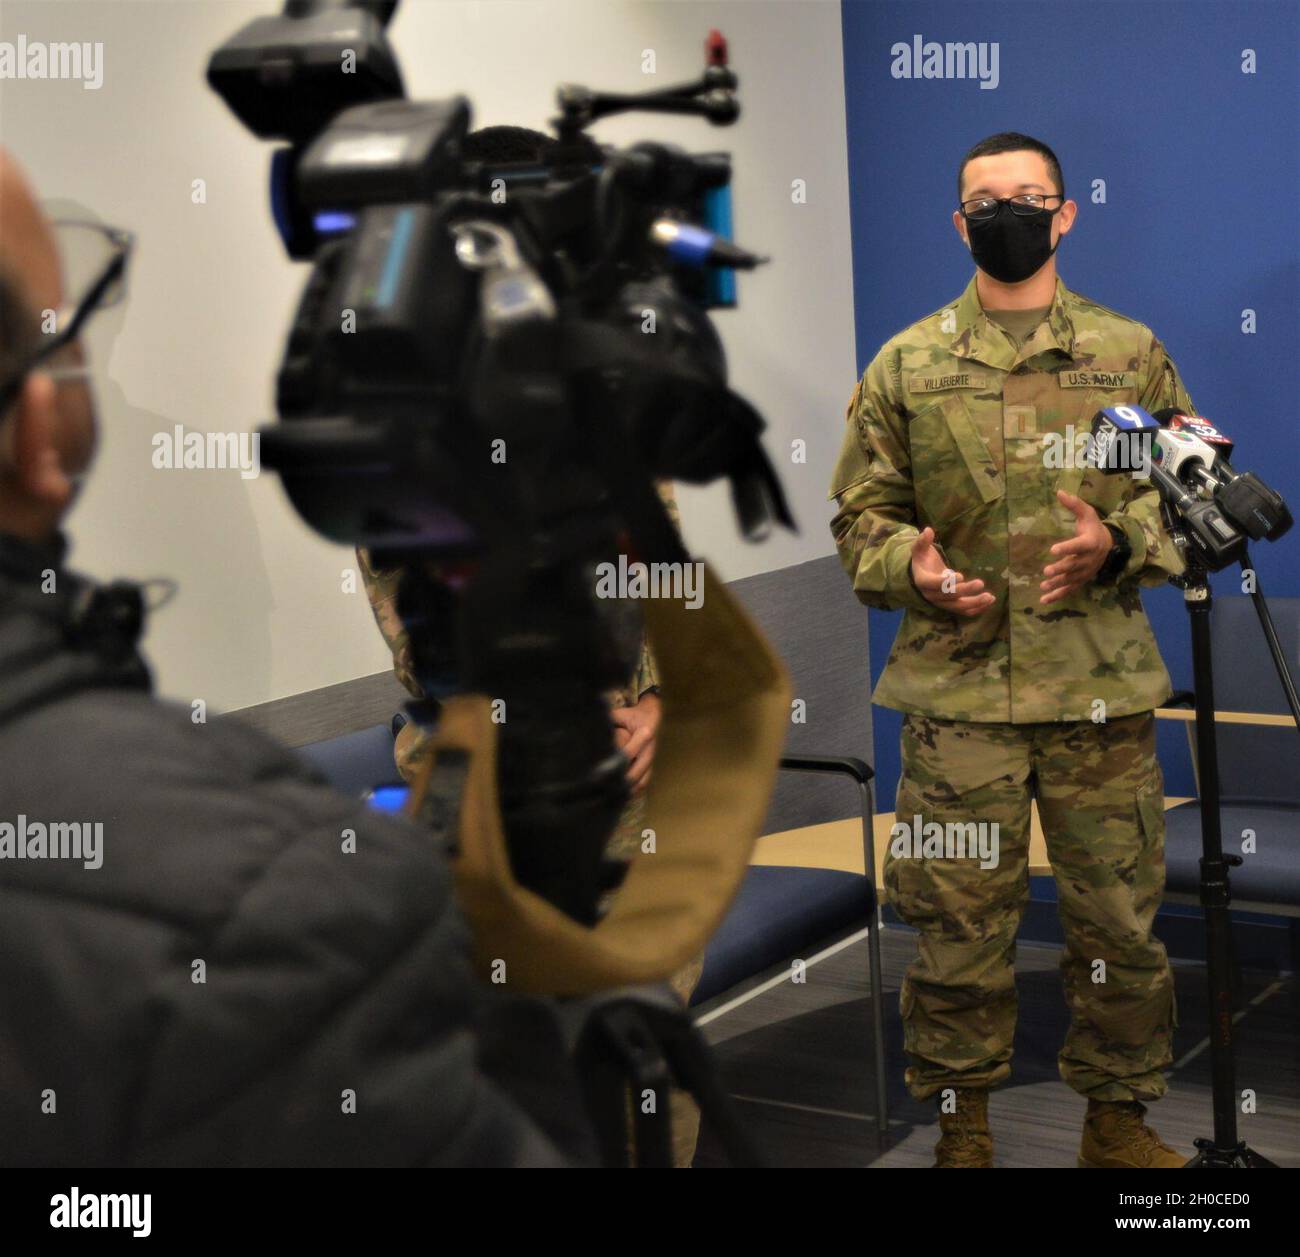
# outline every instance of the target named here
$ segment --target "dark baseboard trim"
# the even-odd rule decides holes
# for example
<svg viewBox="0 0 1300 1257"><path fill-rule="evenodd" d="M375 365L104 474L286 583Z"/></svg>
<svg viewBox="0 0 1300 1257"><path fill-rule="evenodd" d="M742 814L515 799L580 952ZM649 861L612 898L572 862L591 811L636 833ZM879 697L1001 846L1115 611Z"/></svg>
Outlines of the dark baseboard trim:
<svg viewBox="0 0 1300 1257"><path fill-rule="evenodd" d="M388 722L410 696L391 671L386 671L222 714L259 730L292 748L341 736Z"/></svg>

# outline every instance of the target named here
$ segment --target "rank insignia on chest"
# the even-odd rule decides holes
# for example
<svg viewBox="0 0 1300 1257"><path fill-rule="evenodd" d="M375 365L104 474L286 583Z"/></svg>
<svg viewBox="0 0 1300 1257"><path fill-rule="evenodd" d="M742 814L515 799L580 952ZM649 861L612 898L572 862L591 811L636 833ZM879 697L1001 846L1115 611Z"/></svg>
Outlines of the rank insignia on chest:
<svg viewBox="0 0 1300 1257"><path fill-rule="evenodd" d="M1020 405L1003 405L1003 427L1004 437L1013 438L1036 437L1038 434L1036 406L1024 404Z"/></svg>

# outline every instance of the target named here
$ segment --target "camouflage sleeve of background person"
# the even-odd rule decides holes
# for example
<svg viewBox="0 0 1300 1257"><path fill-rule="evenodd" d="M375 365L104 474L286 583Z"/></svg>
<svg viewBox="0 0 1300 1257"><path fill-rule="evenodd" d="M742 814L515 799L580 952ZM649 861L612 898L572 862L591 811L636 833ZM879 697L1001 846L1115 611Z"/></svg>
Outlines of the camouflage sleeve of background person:
<svg viewBox="0 0 1300 1257"><path fill-rule="evenodd" d="M414 676L408 632L397 613L396 604L399 581L401 573L397 568L384 569L375 567L368 550L358 547L357 554L362 578L374 617L393 658L395 674L403 686L416 698L423 698L423 692Z"/></svg>
<svg viewBox="0 0 1300 1257"><path fill-rule="evenodd" d="M373 564L370 553L359 547L357 553L362 580L378 627L392 655L395 675L402 685L417 699L424 696L414 674L408 633L397 613L396 602L401 570L397 568L378 568ZM412 780L428 740L428 732L412 721L408 721L396 737L394 748L395 765L402 779L408 782Z"/></svg>
<svg viewBox="0 0 1300 1257"><path fill-rule="evenodd" d="M885 610L912 609L933 614L939 614L914 585L911 575L911 546L919 534L897 352L886 346L875 356L853 393L846 414L846 429L827 498L834 498L839 508L830 525L842 564L852 581L856 597L867 606Z"/></svg>
<svg viewBox="0 0 1300 1257"><path fill-rule="evenodd" d="M1115 525L1123 531L1132 549L1132 555L1118 580L1134 580L1143 585L1155 586L1165 583L1171 575L1181 575L1185 565L1163 523L1159 494L1151 480L1134 480L1134 492L1130 501L1106 517L1104 522ZM1140 388L1137 404L1149 413L1171 406L1190 414L1195 414L1193 403L1162 343L1151 333L1144 364L1139 363Z"/></svg>
<svg viewBox="0 0 1300 1257"><path fill-rule="evenodd" d="M639 658L625 697L627 701L620 705L633 706L647 690L660 684L656 664L647 637L642 633ZM681 533L680 513L676 504L673 481L663 480L655 483L667 515L677 533Z"/></svg>

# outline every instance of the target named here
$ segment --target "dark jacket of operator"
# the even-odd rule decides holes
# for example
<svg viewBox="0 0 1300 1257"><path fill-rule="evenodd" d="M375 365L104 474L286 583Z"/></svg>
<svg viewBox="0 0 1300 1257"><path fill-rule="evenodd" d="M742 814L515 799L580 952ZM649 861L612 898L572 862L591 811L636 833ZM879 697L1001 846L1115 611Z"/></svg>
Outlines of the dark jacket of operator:
<svg viewBox="0 0 1300 1257"><path fill-rule="evenodd" d="M290 752L229 718L196 724L188 707L153 699L130 597L106 596L62 568L63 542L45 547L0 536L0 1164L99 1166L166 1165L549 1165L589 1159L588 1137L550 1003L495 993L470 972L467 930L453 903L450 872L429 834L332 791Z"/></svg>

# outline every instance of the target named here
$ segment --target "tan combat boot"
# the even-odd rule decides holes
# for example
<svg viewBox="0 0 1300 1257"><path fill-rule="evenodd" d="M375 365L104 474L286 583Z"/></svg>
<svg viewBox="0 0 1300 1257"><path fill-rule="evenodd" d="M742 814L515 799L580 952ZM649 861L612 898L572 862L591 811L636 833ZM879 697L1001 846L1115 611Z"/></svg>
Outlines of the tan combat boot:
<svg viewBox="0 0 1300 1257"><path fill-rule="evenodd" d="M1078 1163L1080 1168L1183 1168L1189 1158L1163 1142L1143 1120L1146 1109L1139 1101L1105 1102L1089 1099Z"/></svg>
<svg viewBox="0 0 1300 1257"><path fill-rule="evenodd" d="M987 1113L988 1093L987 1088L957 1088L956 1092L955 1111L951 1113L944 1112L942 1092L939 1097L940 1123L942 1134L936 1145L936 1161L933 1168L993 1168L993 1144L989 1130Z"/></svg>

